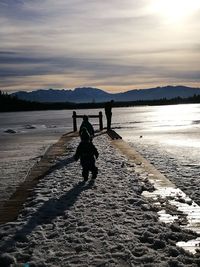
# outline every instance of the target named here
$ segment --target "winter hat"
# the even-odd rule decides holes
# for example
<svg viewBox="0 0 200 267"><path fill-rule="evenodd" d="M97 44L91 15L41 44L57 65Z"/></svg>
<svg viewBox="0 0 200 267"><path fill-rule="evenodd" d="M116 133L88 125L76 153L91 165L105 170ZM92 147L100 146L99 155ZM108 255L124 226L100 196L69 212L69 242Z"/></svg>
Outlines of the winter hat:
<svg viewBox="0 0 200 267"><path fill-rule="evenodd" d="M83 121L87 122L88 120L88 116L86 115L83 116Z"/></svg>

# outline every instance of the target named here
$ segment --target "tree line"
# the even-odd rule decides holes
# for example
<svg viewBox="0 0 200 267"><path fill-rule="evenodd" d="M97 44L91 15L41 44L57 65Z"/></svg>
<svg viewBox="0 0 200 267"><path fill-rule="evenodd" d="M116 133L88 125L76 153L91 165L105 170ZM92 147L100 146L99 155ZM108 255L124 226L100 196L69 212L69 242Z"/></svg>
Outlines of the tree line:
<svg viewBox="0 0 200 267"><path fill-rule="evenodd" d="M105 104L106 103L74 103L70 102L50 103L43 103L39 102L22 100L16 97L0 91L0 112L21 111L47 110L73 109L82 109L99 108L103 108ZM125 101L116 101L113 103L113 107L127 107L143 105L166 105L179 104L196 103L200 103L200 95L194 95L194 96L186 98L177 97L172 99L168 99L164 98L157 100L145 100L129 101L123 102Z"/></svg>

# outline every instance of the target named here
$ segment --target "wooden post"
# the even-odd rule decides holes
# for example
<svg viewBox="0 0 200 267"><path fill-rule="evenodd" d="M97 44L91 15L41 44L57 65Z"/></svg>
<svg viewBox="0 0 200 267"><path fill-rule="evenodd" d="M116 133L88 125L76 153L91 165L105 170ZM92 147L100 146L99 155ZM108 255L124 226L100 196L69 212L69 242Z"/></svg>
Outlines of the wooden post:
<svg viewBox="0 0 200 267"><path fill-rule="evenodd" d="M99 118L99 128L101 132L103 129L103 116L101 111L100 110L99 115L88 115L89 118ZM85 116L83 115L77 115L75 111L73 111L73 116L72 114L73 122L73 131L76 132L77 130L77 118L82 118Z"/></svg>
<svg viewBox="0 0 200 267"><path fill-rule="evenodd" d="M101 110L99 113L99 125L100 131L103 130L103 124L102 115L103 117Z"/></svg>
<svg viewBox="0 0 200 267"><path fill-rule="evenodd" d="M77 126L76 117L76 113L77 112L73 111L73 117L72 115L73 121L73 131L76 132L77 130Z"/></svg>

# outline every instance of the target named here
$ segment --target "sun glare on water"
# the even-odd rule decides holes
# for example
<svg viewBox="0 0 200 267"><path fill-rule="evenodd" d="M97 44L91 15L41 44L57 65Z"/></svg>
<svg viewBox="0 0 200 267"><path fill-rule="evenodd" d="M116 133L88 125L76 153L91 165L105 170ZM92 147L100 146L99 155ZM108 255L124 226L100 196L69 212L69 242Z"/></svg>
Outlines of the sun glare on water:
<svg viewBox="0 0 200 267"><path fill-rule="evenodd" d="M153 12L162 17L169 23L175 23L182 22L187 18L194 14L199 8L200 10L200 0L154 0L156 1L152 1L152 3L151 8Z"/></svg>

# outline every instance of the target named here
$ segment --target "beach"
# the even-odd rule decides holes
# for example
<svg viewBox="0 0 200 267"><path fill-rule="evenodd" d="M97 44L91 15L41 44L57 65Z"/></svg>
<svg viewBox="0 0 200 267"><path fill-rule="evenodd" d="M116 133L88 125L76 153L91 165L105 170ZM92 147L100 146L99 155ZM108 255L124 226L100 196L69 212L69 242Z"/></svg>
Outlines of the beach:
<svg viewBox="0 0 200 267"><path fill-rule="evenodd" d="M60 168L54 169L47 175L41 179L24 205L16 221L1 225L1 236L0 247L2 254L0 260L20 264L29 263L29 266L200 266L198 252L194 255L176 246L176 242L195 239L198 235L190 231L181 229L180 225L176 223L166 224L160 221L157 212L157 208L146 198L142 195L143 191L152 191L153 187L145 177L136 171L138 165L130 160L111 144L111 141L107 135L103 134L94 138L94 142L100 154L97 164L99 171L96 181L89 180L86 184L82 180L80 163L71 160L79 142L79 138L73 138L66 146L66 152L55 161L60 164Z"/></svg>

